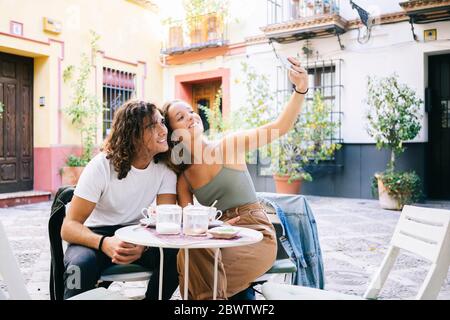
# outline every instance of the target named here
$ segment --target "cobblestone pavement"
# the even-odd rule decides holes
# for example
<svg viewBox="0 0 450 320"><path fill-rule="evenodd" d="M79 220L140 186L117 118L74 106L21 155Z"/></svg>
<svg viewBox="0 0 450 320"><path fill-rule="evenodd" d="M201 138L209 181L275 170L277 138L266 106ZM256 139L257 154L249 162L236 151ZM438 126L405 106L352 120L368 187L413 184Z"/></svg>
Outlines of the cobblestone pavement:
<svg viewBox="0 0 450 320"><path fill-rule="evenodd" d="M316 218L324 261L326 289L350 294L363 295L368 285L370 277L381 263L399 217L399 213L380 209L377 201L368 200L318 197L307 197ZM49 299L49 292L48 288L50 257L47 226L51 202L37 204L5 209L0 209L0 220L4 225L13 250L17 258L28 289L33 299ZM399 257L381 294L381 299L408 299L414 297L427 272L429 265L426 261L420 260L407 253L403 253ZM143 282L135 283L114 283L111 288L115 290L120 290L127 296L137 298L141 297L146 289ZM438 299L450 300L450 273L449 273ZM428 203L426 206L450 208L450 203ZM172 299L180 299L178 291Z"/></svg>

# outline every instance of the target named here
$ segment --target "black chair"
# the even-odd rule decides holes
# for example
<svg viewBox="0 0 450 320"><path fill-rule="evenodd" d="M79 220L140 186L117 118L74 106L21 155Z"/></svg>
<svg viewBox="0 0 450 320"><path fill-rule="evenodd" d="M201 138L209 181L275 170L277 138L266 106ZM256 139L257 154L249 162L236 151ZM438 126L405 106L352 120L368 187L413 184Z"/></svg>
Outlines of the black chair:
<svg viewBox="0 0 450 320"><path fill-rule="evenodd" d="M65 270L63 261L64 257L63 241L61 237L61 227L66 214L65 210L66 206L72 199L74 191L74 186L65 186L60 188L56 194L51 207L51 213L48 226L50 245L51 256L50 277L50 296L51 300L63 300L64 292L64 282L63 278ZM127 265L114 265L103 271L99 280L99 286L108 287L113 281L148 281L152 273L148 268L135 264Z"/></svg>

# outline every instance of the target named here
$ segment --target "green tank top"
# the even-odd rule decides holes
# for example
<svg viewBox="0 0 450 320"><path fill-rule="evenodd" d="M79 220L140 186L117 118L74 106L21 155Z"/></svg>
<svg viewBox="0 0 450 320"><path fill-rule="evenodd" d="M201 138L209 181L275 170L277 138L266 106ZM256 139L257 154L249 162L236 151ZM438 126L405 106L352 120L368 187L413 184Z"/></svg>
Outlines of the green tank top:
<svg viewBox="0 0 450 320"><path fill-rule="evenodd" d="M193 189L183 172L183 174L188 184L191 191L202 205L209 206L213 204L216 199L217 201L215 207L222 211L257 201L257 197L253 182L249 173L248 170L243 171L223 166L219 173L209 182L205 185L197 189Z"/></svg>

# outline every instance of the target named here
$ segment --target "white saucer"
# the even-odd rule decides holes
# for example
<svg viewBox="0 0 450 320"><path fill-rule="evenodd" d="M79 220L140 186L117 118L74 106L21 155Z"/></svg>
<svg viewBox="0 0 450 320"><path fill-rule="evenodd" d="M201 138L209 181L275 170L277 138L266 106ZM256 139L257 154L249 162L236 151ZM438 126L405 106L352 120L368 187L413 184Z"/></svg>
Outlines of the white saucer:
<svg viewBox="0 0 450 320"><path fill-rule="evenodd" d="M140 224L147 227L156 227L156 223L153 219L143 218L141 219L140 220ZM223 225L224 222L220 220L213 220L215 221L211 221L208 226L210 228L217 227Z"/></svg>
<svg viewBox="0 0 450 320"><path fill-rule="evenodd" d="M222 227L218 227L208 230L208 234L214 238L221 239L230 239L235 238L238 234L240 230L240 229L237 228L232 226L224 226Z"/></svg>
<svg viewBox="0 0 450 320"><path fill-rule="evenodd" d="M224 222L220 220L213 220L215 221L211 221L209 224L210 229L211 228L221 226Z"/></svg>

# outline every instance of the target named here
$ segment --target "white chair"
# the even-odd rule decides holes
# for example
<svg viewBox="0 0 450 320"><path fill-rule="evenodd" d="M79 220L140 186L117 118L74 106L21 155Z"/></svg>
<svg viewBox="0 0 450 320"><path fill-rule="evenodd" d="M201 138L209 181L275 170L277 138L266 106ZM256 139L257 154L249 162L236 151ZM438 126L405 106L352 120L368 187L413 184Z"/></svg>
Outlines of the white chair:
<svg viewBox="0 0 450 320"><path fill-rule="evenodd" d="M0 281L2 279L7 288L9 296L0 289L0 300L4 300L8 299L13 300L30 300L31 298L27 291L23 277L20 271L19 266L11 248L4 229L3 225L0 220ZM69 300L125 300L126 298L120 294L104 288L97 288L73 297Z"/></svg>
<svg viewBox="0 0 450 320"><path fill-rule="evenodd" d="M435 209L411 206L405 206L402 212L386 255L380 267L373 277L363 298L355 296L310 288L267 282L262 287L262 292L267 300L295 300L299 299L310 300L332 300L355 299L376 299L387 278L389 273L395 262L400 250L405 250L417 255L431 262L431 267L415 299L426 300L436 299L449 270L450 260L450 210Z"/></svg>

